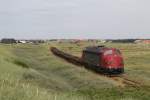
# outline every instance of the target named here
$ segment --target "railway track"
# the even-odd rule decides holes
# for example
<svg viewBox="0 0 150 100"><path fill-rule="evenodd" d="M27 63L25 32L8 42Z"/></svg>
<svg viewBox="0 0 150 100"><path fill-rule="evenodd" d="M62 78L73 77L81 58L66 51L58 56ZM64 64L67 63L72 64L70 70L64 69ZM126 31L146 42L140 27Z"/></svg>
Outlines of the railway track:
<svg viewBox="0 0 150 100"><path fill-rule="evenodd" d="M77 57L78 56L71 55L60 50L55 47L51 47L50 49L53 54L64 59L68 62L76 65L81 67L85 67L85 68L94 72L100 75L111 79L117 82L119 82L119 83L124 85L125 86L131 86L136 88L141 86L142 85L141 83L130 79L128 75L126 74L117 75L113 75L103 74L96 70L97 69L93 69L93 68L88 66L88 64L82 61L81 58Z"/></svg>
<svg viewBox="0 0 150 100"><path fill-rule="evenodd" d="M137 88L135 87L140 87L142 84L141 83L131 79L129 77L127 74L121 74L123 75L114 76L116 77L112 77L110 78L121 83L125 85L125 86L129 86L133 87Z"/></svg>

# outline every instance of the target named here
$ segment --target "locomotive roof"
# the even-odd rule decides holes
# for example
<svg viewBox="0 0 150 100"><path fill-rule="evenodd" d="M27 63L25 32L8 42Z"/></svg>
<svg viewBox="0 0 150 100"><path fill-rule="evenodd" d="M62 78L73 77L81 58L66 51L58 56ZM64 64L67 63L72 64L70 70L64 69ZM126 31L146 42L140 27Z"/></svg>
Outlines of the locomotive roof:
<svg viewBox="0 0 150 100"><path fill-rule="evenodd" d="M95 46L91 47L87 47L83 50L87 52L98 53L104 52L106 50L112 50L112 48L110 48L102 46Z"/></svg>

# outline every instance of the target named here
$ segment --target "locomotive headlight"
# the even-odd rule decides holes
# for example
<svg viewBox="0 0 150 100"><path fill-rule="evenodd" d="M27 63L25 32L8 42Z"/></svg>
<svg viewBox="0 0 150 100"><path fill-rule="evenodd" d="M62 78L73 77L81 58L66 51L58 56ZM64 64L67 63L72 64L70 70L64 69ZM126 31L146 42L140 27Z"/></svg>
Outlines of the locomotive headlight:
<svg viewBox="0 0 150 100"><path fill-rule="evenodd" d="M113 64L113 61L109 61L109 62L106 63L108 64Z"/></svg>

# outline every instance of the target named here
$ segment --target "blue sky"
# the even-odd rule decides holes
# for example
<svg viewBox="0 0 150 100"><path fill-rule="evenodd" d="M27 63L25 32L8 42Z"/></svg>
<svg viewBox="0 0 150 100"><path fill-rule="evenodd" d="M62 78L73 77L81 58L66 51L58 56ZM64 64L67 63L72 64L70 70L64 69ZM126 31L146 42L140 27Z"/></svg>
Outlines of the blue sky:
<svg viewBox="0 0 150 100"><path fill-rule="evenodd" d="M150 5L149 7L150 1L148 0L0 0L0 38L6 37L25 38L150 38Z"/></svg>

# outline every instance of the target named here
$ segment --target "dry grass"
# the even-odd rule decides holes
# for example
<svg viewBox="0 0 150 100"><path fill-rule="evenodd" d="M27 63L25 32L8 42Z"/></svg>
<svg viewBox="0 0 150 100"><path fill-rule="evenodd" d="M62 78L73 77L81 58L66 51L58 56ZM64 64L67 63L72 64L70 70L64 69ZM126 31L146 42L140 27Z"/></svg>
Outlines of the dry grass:
<svg viewBox="0 0 150 100"><path fill-rule="evenodd" d="M122 50L125 60L126 73L130 76L131 79L137 80L142 82L147 86L138 88L138 89L130 87L124 88L117 87L118 84L111 80L107 78L99 76L94 73L84 69L68 63L61 59L52 55L49 51L49 46L55 46L69 53L80 56L82 49L83 48L88 45L91 45L91 43L83 43L79 45L67 43L63 44L53 43L48 44L34 45L29 44L9 45L0 45L0 99L5 100L149 100L150 94L150 86L148 86L150 83L150 61L149 63L150 55L150 45L124 44L105 44L105 45L119 48Z"/></svg>

